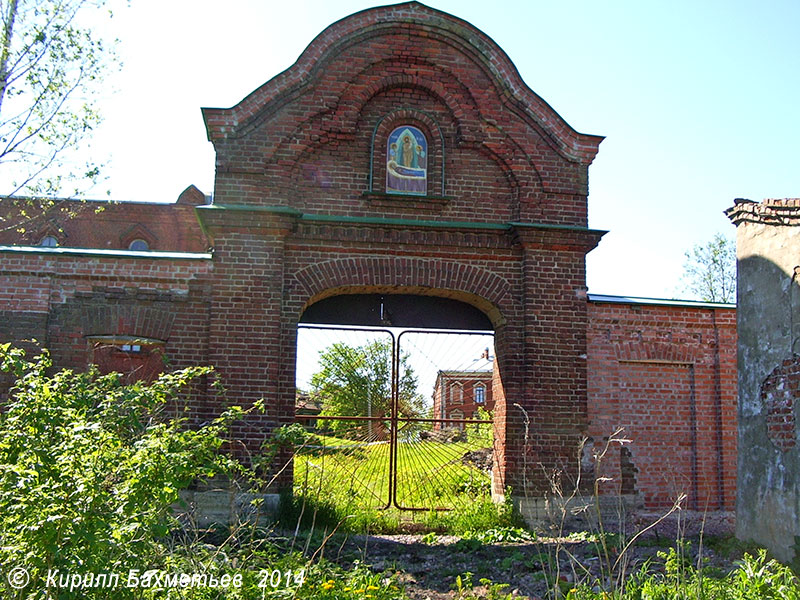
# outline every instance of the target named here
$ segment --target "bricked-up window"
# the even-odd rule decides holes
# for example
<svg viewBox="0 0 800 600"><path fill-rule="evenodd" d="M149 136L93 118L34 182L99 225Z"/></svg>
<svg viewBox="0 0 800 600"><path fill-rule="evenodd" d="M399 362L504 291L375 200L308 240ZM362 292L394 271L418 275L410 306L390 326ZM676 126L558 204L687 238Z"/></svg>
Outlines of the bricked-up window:
<svg viewBox="0 0 800 600"><path fill-rule="evenodd" d="M121 373L126 383L131 383L137 381L153 381L164 369L164 345L162 341L119 338L94 338L90 340L91 362L96 365L102 374L113 372Z"/></svg>
<svg viewBox="0 0 800 600"><path fill-rule="evenodd" d="M461 383L457 382L451 384L450 389L450 404L463 404L463 387Z"/></svg>
<svg viewBox="0 0 800 600"><path fill-rule="evenodd" d="M386 159L386 192L392 194L427 195L427 162L428 144L425 136L419 128L409 125L404 125L394 129L389 135L387 142Z"/></svg>
<svg viewBox="0 0 800 600"><path fill-rule="evenodd" d="M760 400L765 404L767 436L776 447L785 452L795 447L797 440L797 431L795 417L795 406L800 398L800 356L795 355L790 358L785 359L764 381L761 386Z"/></svg>

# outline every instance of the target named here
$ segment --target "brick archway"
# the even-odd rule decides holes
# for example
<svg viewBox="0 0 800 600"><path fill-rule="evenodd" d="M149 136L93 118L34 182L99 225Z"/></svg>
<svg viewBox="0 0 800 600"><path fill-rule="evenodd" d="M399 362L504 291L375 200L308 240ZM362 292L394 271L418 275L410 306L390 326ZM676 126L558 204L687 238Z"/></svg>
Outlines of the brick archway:
<svg viewBox="0 0 800 600"><path fill-rule="evenodd" d="M294 274L294 278L307 295L305 306L329 296L352 293L383 293L428 295L455 299L472 305L485 313L495 327L501 327L507 322L503 314L513 312L510 283L504 278L486 269L453 261L444 261L418 257L390 257L355 257L334 259L308 265Z"/></svg>
<svg viewBox="0 0 800 600"><path fill-rule="evenodd" d="M254 447L275 427L293 419L296 327L303 310L313 302L338 294L373 292L445 297L466 302L484 312L496 329L496 352L507 400L495 409L504 443L500 479L521 495L548 491L550 483L524 473L533 456L538 467L569 469L587 423L586 344L587 317L585 257L604 233L587 228L588 169L602 138L578 133L521 81L510 60L488 36L450 15L414 2L367 10L337 22L315 39L296 64L230 109L204 109L208 134L217 151L215 204L196 209L215 250L208 352L232 396L239 404L265 397L270 411L236 432L245 444ZM369 186L378 152L374 147L381 124L426 127L432 144L433 190L413 196ZM535 436L526 435L525 415L534 415Z"/></svg>

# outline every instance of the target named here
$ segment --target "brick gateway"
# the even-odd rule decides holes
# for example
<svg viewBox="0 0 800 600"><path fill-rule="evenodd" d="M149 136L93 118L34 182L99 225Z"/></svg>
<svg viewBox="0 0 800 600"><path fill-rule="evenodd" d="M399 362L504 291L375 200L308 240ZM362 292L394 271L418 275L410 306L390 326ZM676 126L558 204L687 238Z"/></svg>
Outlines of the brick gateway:
<svg viewBox="0 0 800 600"><path fill-rule="evenodd" d="M206 362L216 366L234 404L246 404L264 397L270 410L233 430L238 443L254 452L274 428L294 420L297 323L319 302L373 295L444 299L464 303L483 314L495 332L499 385L495 400L495 425L502 447L496 466L496 495L509 486L522 498L541 498L551 493L545 472L576 475L579 443L587 435L596 448L620 425L632 441L603 465L615 479L606 492L633 497L644 509L662 509L676 493L687 492L691 509L732 509L735 484L735 315L732 307L588 296L584 260L605 233L587 227L588 169L603 138L577 133L521 80L512 62L490 38L463 20L414 2L366 10L334 23L314 39L295 64L229 109L203 109L207 132L218 154L214 204L196 203L196 213L214 253L180 252L181 246L152 251L4 247L0 253L3 339L36 338L50 347L58 364L81 367L96 358L97 341L121 347L137 339L167 354L175 367ZM201 422L219 411L213 395L193 399L194 414ZM138 240L147 232L145 207L141 208ZM593 469L588 449L583 467Z"/></svg>

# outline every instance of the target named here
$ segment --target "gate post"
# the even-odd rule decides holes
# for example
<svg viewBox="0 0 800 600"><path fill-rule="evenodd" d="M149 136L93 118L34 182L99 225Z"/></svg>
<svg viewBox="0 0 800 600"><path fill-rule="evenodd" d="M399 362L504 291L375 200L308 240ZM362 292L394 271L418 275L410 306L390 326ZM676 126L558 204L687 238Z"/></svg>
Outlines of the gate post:
<svg viewBox="0 0 800 600"><path fill-rule="evenodd" d="M231 436L239 445L233 447L234 452L245 458L259 452L262 444L275 428L294 421L294 381L288 382L283 374L293 371L292 355L285 352L287 332L282 323L285 240L291 230L296 214L281 208L209 205L198 208L197 212L203 226L214 244L213 273L209 330L209 358L226 390L228 403L248 408L258 399L265 398L266 414L253 412L241 423L232 425ZM292 468L286 468L273 483L276 491L292 484ZM275 464L279 469L289 459L289 455L277 457ZM224 407L209 406L210 417Z"/></svg>
<svg viewBox="0 0 800 600"><path fill-rule="evenodd" d="M578 455L580 443L587 430L587 294L585 272L585 254L596 246L604 232L584 228L515 224L516 239L522 248L522 264L524 329L521 358L512 368L521 368L521 394L507 399L506 459L509 464L506 480L527 520L537 521L547 517L546 510L552 500L554 479L558 481L567 496L578 483Z"/></svg>

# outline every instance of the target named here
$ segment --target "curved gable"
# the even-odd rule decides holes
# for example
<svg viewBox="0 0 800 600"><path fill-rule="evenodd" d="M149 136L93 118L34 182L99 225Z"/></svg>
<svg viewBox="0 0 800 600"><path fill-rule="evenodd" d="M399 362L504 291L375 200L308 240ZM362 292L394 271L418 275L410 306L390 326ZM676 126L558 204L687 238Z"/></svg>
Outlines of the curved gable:
<svg viewBox="0 0 800 600"><path fill-rule="evenodd" d="M586 225L587 170L603 138L577 133L549 105L525 85L510 59L492 39L467 22L415 2L364 10L332 24L312 41L295 64L228 109L203 109L209 139L215 144L218 156L217 202L289 206L311 213L363 214L376 211L393 216L404 216L409 207L429 215L461 220L550 222ZM394 151L380 130L405 124L440 142L433 144L426 156L427 184L413 188L427 191L411 201L390 197L399 188L385 183ZM387 114L405 117L386 123Z"/></svg>

